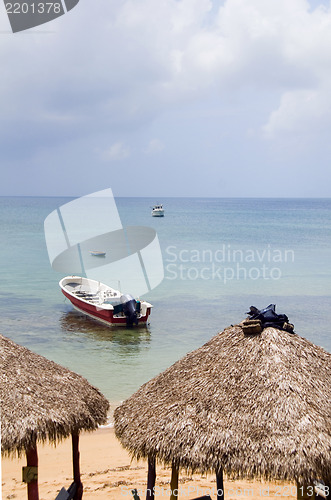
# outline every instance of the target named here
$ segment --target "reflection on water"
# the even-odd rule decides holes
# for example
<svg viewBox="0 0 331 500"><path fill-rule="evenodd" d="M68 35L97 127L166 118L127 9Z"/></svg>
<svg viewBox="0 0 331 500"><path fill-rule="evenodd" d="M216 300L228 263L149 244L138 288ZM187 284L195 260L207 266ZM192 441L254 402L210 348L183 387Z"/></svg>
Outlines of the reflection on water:
<svg viewBox="0 0 331 500"><path fill-rule="evenodd" d="M86 377L88 381L100 389L112 402L119 401L128 396L143 383L147 381L155 373L155 369L151 372L145 372L145 367L151 364L148 360L153 357L152 347L153 341L149 328L144 326L130 328L114 327L108 327L72 309L61 311L56 320L58 335L54 335L54 344L52 348L52 359Z"/></svg>
<svg viewBox="0 0 331 500"><path fill-rule="evenodd" d="M124 346L139 346L139 344L144 343L144 347L146 347L146 343L150 343L151 339L150 331L148 325L141 325L128 328L124 327L108 326L104 325L93 319L76 311L70 311L63 313L59 319L61 329L63 332L74 333L79 333L92 339L103 342L110 342Z"/></svg>

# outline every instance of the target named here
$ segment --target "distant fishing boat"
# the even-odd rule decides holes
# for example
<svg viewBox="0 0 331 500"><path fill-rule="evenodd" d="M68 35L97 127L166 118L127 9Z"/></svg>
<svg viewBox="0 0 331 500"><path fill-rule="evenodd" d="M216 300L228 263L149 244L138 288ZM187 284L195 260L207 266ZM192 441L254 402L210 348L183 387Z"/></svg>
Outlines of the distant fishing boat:
<svg viewBox="0 0 331 500"><path fill-rule="evenodd" d="M153 207L152 208L152 213L151 213L153 217L163 217L164 215L164 211L162 203L161 205L156 205Z"/></svg>
<svg viewBox="0 0 331 500"><path fill-rule="evenodd" d="M99 257L103 256L102 257L106 255L106 252L102 251L100 251L93 250L89 252L91 253L90 254L93 256L97 256Z"/></svg>
<svg viewBox="0 0 331 500"><path fill-rule="evenodd" d="M153 306L148 302L135 299L130 295L122 293L98 281L78 276L66 276L59 283L62 292L70 301L75 309L109 326L123 326L146 325Z"/></svg>

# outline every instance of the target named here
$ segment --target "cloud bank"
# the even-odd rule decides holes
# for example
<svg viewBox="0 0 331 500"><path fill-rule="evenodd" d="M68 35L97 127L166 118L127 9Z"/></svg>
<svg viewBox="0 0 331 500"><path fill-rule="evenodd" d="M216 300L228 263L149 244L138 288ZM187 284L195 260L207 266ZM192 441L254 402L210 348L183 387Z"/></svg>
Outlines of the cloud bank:
<svg viewBox="0 0 331 500"><path fill-rule="evenodd" d="M194 173L188 193L194 195L200 167L209 169L211 177L219 174L219 182L231 175L231 165L242 166L243 178L245 174L244 158L258 174L266 161L275 162L275 155L289 167L303 160L303 156L329 153L324 139L330 125L331 35L331 12L328 4L310 3L305 0L230 0L222 1L198 0L101 0L95 3L81 1L70 13L38 29L15 35L9 33L7 16L0 10L0 52L2 75L0 82L0 160L6 169L9 192L15 186L10 174L11 167L30 169L39 178L41 191L46 177L40 165L46 161L51 170L58 163L87 170L87 162L122 162L133 168L133 153L135 162L160 154L164 165L178 161L184 173ZM233 195L231 178L221 195ZM233 153L240 143L243 155ZM322 176L323 155L319 157ZM211 185L210 195L217 194ZM55 188L61 190L60 179ZM84 190L83 180L78 189Z"/></svg>

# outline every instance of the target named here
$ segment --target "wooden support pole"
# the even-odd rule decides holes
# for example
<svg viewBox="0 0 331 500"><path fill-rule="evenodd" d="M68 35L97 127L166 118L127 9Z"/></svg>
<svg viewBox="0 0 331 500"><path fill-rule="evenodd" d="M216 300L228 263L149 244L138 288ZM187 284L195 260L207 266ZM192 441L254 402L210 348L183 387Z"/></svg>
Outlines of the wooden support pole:
<svg viewBox="0 0 331 500"><path fill-rule="evenodd" d="M74 496L74 500L81 500L83 493L83 486L81 482L80 469L80 464L79 441L79 433L72 433L72 449L73 471L73 478L77 488L76 492Z"/></svg>
<svg viewBox="0 0 331 500"><path fill-rule="evenodd" d="M171 492L170 500L177 500L178 496L178 486L179 472L178 467L176 467L173 463L172 465L172 469L171 480L170 484Z"/></svg>
<svg viewBox="0 0 331 500"><path fill-rule="evenodd" d="M38 481L37 471L38 465L38 459L37 448L36 444L26 451L27 461L27 472L26 476L27 488L27 492L28 500L39 500Z"/></svg>
<svg viewBox="0 0 331 500"><path fill-rule="evenodd" d="M217 494L217 500L224 500L224 489L223 476L223 472L222 467L220 470L216 472L216 476Z"/></svg>
<svg viewBox="0 0 331 500"><path fill-rule="evenodd" d="M148 472L147 485L146 500L154 500L154 490L156 478L156 462L155 458L149 458L148 461Z"/></svg>

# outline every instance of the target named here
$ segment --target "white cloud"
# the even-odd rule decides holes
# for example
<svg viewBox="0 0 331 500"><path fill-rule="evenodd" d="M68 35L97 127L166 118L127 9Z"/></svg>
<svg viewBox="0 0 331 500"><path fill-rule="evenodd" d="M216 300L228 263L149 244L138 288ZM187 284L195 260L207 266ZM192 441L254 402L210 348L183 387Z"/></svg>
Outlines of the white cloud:
<svg viewBox="0 0 331 500"><path fill-rule="evenodd" d="M328 88L326 92L321 89L317 90L299 90L291 92L287 92L282 95L280 105L278 109L272 112L267 123L263 128L266 138L272 138L284 134L294 133L298 134L309 133L318 134L326 125L331 126L331 95Z"/></svg>
<svg viewBox="0 0 331 500"><path fill-rule="evenodd" d="M157 139L151 139L146 148L144 149L144 153L148 155L151 155L159 153L164 150L165 146L161 140Z"/></svg>
<svg viewBox="0 0 331 500"><path fill-rule="evenodd" d="M130 152L129 148L125 146L122 142L118 142L113 144L110 148L104 151L103 151L101 155L103 160L112 162L115 161L120 161L124 160L130 156Z"/></svg>
<svg viewBox="0 0 331 500"><path fill-rule="evenodd" d="M2 111L16 118L25 112L33 115L36 120L55 114L75 115L78 123L97 120L100 127L107 125L140 122L172 106L207 95L213 89L225 94L250 86L265 90L275 89L281 92L312 87L331 73L331 14L325 8L310 12L307 0L227 0L216 10L211 0L100 0L97 10L82 1L70 12L47 26L59 31L52 34L17 35L16 39L6 36L0 52L1 68L11 67L11 71L5 72L1 79Z"/></svg>

